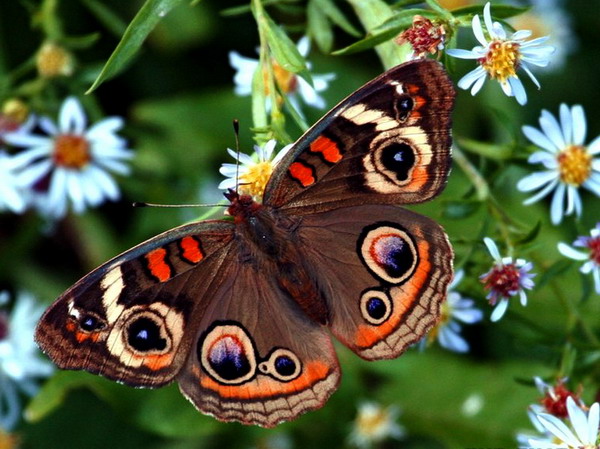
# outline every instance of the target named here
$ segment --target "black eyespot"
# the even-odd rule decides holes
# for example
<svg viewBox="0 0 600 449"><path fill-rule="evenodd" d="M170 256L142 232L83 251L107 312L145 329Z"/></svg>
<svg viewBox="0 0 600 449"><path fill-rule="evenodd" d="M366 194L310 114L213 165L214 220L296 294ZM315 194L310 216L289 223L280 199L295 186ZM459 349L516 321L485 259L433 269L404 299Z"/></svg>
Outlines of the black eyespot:
<svg viewBox="0 0 600 449"><path fill-rule="evenodd" d="M397 117L400 121L404 121L408 117L414 106L414 102L412 98L408 95L404 95L399 97L396 103L396 107Z"/></svg>
<svg viewBox="0 0 600 449"><path fill-rule="evenodd" d="M83 315L79 321L79 326L83 331L90 332L98 330L104 327L104 323L100 319L94 315L88 314Z"/></svg>
<svg viewBox="0 0 600 449"><path fill-rule="evenodd" d="M250 362L245 352L242 344L233 336L224 336L213 344L208 355L208 361L212 369L223 379L229 381L235 380L246 376L251 370Z"/></svg>
<svg viewBox="0 0 600 449"><path fill-rule="evenodd" d="M372 297L367 300L366 309L367 312L370 317L375 320L380 320L386 315L387 311L387 306L385 302L380 298L376 297Z"/></svg>
<svg viewBox="0 0 600 449"><path fill-rule="evenodd" d="M294 360L287 356L283 355L276 357L274 365L275 369L279 375L284 376L289 376L293 375L296 371L296 364Z"/></svg>
<svg viewBox="0 0 600 449"><path fill-rule="evenodd" d="M144 352L152 350L165 350L167 343L166 339L162 338L159 326L153 319L143 317L136 320L130 324L127 330L128 342L131 347L138 351Z"/></svg>
<svg viewBox="0 0 600 449"><path fill-rule="evenodd" d="M409 172L413 167L415 163L415 155L411 146L405 143L394 143L381 150L381 162L386 169L396 174L397 181L407 181L409 174Z"/></svg>

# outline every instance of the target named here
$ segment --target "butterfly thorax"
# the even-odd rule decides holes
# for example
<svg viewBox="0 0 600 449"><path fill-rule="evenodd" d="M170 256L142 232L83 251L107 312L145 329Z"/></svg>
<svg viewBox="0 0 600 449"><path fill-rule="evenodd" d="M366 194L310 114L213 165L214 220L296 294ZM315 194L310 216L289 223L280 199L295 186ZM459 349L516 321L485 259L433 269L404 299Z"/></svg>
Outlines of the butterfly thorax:
<svg viewBox="0 0 600 449"><path fill-rule="evenodd" d="M328 320L328 310L322 295L304 259L298 250L301 243L296 231L298 222L292 218L282 216L274 209L257 202L249 195L242 195L230 189L225 195L231 203L226 213L233 217L236 225L236 237L241 248L242 262L251 264L257 270L274 270L277 274L278 286L293 299L310 318L321 324L326 324Z"/></svg>

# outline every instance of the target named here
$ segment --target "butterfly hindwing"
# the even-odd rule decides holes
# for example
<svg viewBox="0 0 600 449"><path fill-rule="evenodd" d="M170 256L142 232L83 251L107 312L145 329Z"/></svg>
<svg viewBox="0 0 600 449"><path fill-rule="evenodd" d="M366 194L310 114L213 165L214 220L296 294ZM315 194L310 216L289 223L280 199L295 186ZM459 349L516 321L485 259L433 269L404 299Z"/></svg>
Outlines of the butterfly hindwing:
<svg viewBox="0 0 600 449"><path fill-rule="evenodd" d="M303 255L311 266L318 267L318 283L327 303L329 311L329 325L333 334L343 343L363 358L371 360L397 357L412 344L419 340L439 319L441 305L452 277L452 249L442 228L426 217L396 206L382 205L364 205L337 209L303 217L299 233Z"/></svg>
<svg viewBox="0 0 600 449"><path fill-rule="evenodd" d="M182 226L162 234L120 255L93 271L60 296L41 318L36 329L35 339L42 350L61 368L85 370L134 386L160 386L172 380L185 361L195 325L188 323L193 314L204 306L205 290L223 262L224 250L231 244L233 236L233 223L224 221L211 221Z"/></svg>
<svg viewBox="0 0 600 449"><path fill-rule="evenodd" d="M438 194L445 185L450 167L450 115L454 101L454 88L440 63L430 60L418 60L397 66L368 83L344 100L300 138L278 165L267 186L264 196L264 203L285 210L292 214L303 214L342 206L369 203L404 204L423 202Z"/></svg>
<svg viewBox="0 0 600 449"><path fill-rule="evenodd" d="M291 419L304 412L321 407L337 387L340 375L337 359L331 340L325 328L309 319L292 299L282 291L276 280L273 261L258 258L258 264L239 262L239 254L244 252L232 247L229 263L219 274L223 281L219 286L211 291L212 300L197 322L199 328L195 345L189 355L186 367L178 378L182 392L200 410L225 421L237 421L269 427Z"/></svg>

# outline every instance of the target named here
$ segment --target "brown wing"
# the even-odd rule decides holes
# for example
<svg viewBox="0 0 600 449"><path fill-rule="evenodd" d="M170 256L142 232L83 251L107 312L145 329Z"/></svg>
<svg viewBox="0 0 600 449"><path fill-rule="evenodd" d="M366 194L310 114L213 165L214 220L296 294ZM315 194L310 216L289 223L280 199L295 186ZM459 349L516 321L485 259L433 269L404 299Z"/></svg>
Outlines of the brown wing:
<svg viewBox="0 0 600 449"><path fill-rule="evenodd" d="M344 206L366 203L405 204L425 201L438 194L445 185L450 167L451 115L455 95L453 85L440 63L430 60L418 60L399 65L368 83L343 101L302 136L277 167L267 186L264 196L264 203L292 214L302 214Z"/></svg>
<svg viewBox="0 0 600 449"><path fill-rule="evenodd" d="M340 375L336 354L326 329L310 320L292 299L281 291L277 284L272 261L258 257L259 265L231 257L231 263L221 272L222 282L212 293L212 301L199 319L199 333L186 365L178 377L182 393L201 411L224 421L237 421L271 428L280 422L293 419L302 413L321 407L337 387ZM232 253L238 254L239 249L232 247Z"/></svg>
<svg viewBox="0 0 600 449"><path fill-rule="evenodd" d="M452 278L452 250L443 229L430 219L399 207L383 205L366 205L337 209L304 217L298 232L302 243L299 247L310 265L315 269L319 287L328 304L331 331L344 344L365 359L381 359L397 357L410 345L419 340L439 320L441 303L445 300L447 287Z"/></svg>
<svg viewBox="0 0 600 449"><path fill-rule="evenodd" d="M200 313L206 302L211 284L224 261L224 257L233 238L233 222L209 221L179 227L149 240L113 259L84 277L57 299L44 314L37 326L35 338L39 346L60 368L89 371L129 385L156 387L170 382L182 367L196 332L190 320L193 315Z"/></svg>

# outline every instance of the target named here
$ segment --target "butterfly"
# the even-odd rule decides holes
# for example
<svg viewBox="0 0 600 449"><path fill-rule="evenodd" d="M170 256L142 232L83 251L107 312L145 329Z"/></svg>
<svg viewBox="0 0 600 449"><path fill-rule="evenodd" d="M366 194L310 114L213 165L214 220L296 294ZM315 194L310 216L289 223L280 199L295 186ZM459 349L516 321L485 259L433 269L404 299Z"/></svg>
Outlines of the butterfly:
<svg viewBox="0 0 600 449"><path fill-rule="evenodd" d="M200 411L222 420L271 427L323 406L339 385L341 372L330 334L367 361L395 358L424 336L437 321L452 275L453 250L442 227L432 220L398 205L424 202L436 196L446 185L451 161L451 116L456 92L440 62L418 59L392 68L347 97L305 133L276 166L265 188L262 204L232 189L227 192L229 220L207 220L176 227L124 252L83 277L50 306L37 325L35 339L42 350L61 368L89 371L134 387L159 387L177 380L181 391Z"/></svg>

